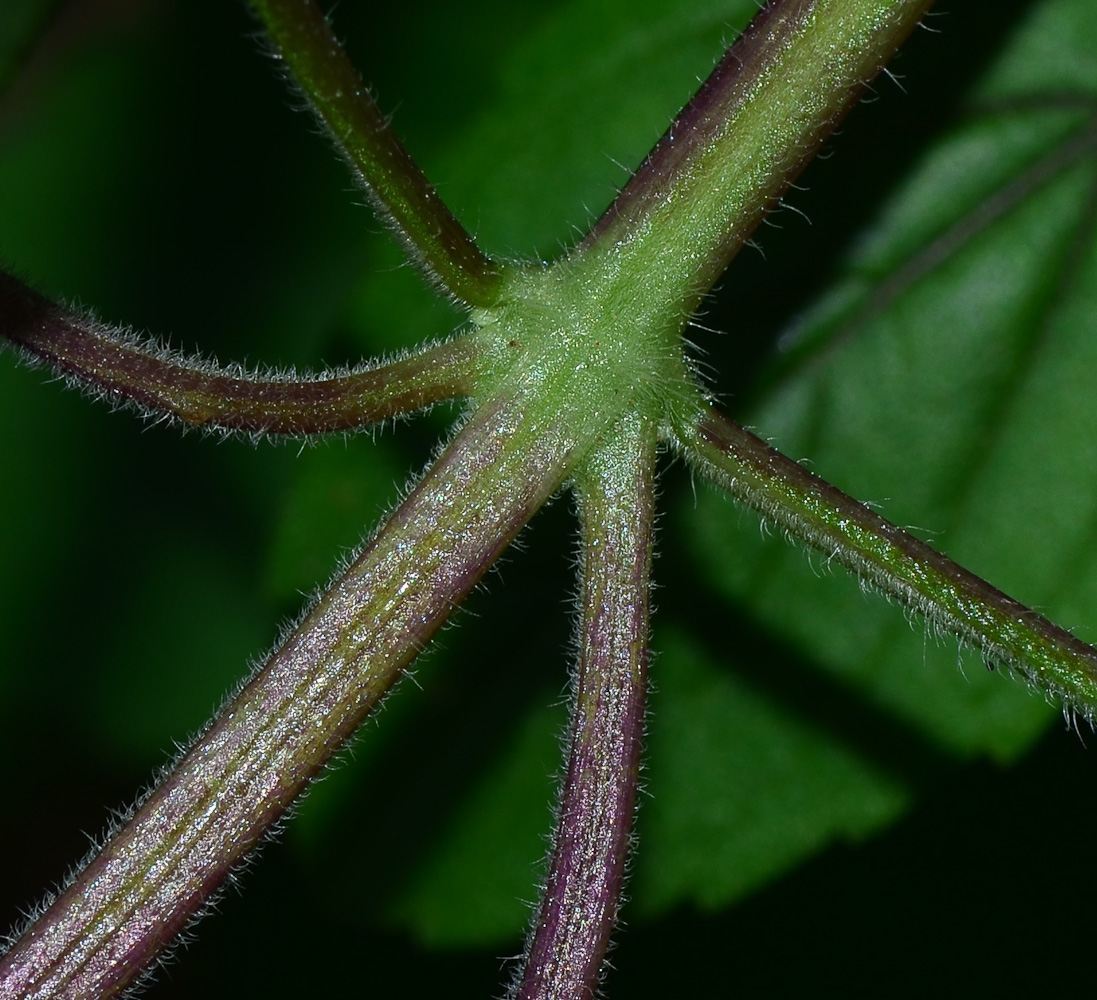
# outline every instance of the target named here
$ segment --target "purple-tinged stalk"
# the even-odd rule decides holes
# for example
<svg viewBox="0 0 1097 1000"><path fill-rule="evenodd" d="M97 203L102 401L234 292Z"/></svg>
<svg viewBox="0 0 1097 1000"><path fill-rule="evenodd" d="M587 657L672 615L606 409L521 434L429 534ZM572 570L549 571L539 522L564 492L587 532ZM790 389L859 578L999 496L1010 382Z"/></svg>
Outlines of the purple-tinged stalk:
<svg viewBox="0 0 1097 1000"><path fill-rule="evenodd" d="M248 375L238 370L222 368L159 348L149 341L86 319L51 302L0 270L0 335L20 349L34 363L44 364L90 393L153 415L176 418L188 425L257 435L296 436L351 430L472 392L479 349L470 338L458 338L390 363L324 377Z"/></svg>
<svg viewBox="0 0 1097 1000"><path fill-rule="evenodd" d="M388 221L413 258L442 289L467 306L484 307L494 304L499 288L500 272L451 213L390 127L335 36L321 9L311 0L250 0L250 5L261 22L278 58L283 60L360 183L366 189L379 216Z"/></svg>
<svg viewBox="0 0 1097 1000"><path fill-rule="evenodd" d="M126 823L0 961L0 998L108 998L132 984L186 925L350 735L519 530L565 478L577 449L566 420L528 423L528 401L520 393L485 401L376 537L171 770Z"/></svg>
<svg viewBox="0 0 1097 1000"><path fill-rule="evenodd" d="M645 420L634 416L624 421L618 435L583 464L575 477L581 520L582 595L579 660L574 686L569 749L548 876L528 946L526 963L513 995L518 1000L577 1000L594 994L618 910L635 809L647 682L651 559L653 539L655 433Z"/></svg>
<svg viewBox="0 0 1097 1000"><path fill-rule="evenodd" d="M1097 650L997 589L781 453L745 429L712 410L679 432L680 447L695 466L737 499L855 573L867 583L922 614L932 624L979 648L990 665L1000 664L1016 671L1040 688L1059 697L1066 709L1078 712L1092 723L1097 715Z"/></svg>

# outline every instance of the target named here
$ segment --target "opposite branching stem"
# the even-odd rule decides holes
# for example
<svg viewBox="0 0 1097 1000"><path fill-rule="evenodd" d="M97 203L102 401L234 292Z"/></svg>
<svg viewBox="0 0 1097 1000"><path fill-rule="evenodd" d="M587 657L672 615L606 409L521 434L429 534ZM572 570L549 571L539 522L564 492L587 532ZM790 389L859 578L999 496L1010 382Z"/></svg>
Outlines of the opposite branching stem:
<svg viewBox="0 0 1097 1000"><path fill-rule="evenodd" d="M499 271L450 214L390 130L315 5L307 0L252 0L273 44L385 216L426 270L452 295L472 307L479 330L464 339L384 369L321 382L268 380L248 389L230 373L201 374L74 320L9 280L0 281L0 310L12 338L92 388L190 421L301 434L355 424L372 407L383 415L469 391L481 401L467 424L379 534L120 831L0 963L0 997L106 997L136 979L350 733L517 531L573 470L582 512L584 577L581 651L570 751L550 872L517 995L571 1000L592 993L615 916L634 803L645 677L653 492L654 427L673 427L683 452L734 495L885 590L1076 704L1097 705L1097 654L703 406L701 391L686 372L680 339L683 324L731 257L929 6L929 0L788 0L769 3L590 235L567 260L543 269Z"/></svg>
<svg viewBox="0 0 1097 1000"><path fill-rule="evenodd" d="M655 433L647 422L634 416L624 421L618 435L584 463L575 479L581 515L582 609L579 662L574 687L569 753L557 819L557 829L545 890L531 935L525 968L514 996L519 1000L569 1000L593 995L616 918L635 807L647 679L650 576L653 538Z"/></svg>
<svg viewBox="0 0 1097 1000"><path fill-rule="evenodd" d="M260 435L297 436L352 430L472 392L479 351L473 340L462 338L427 349L399 361L326 377L249 375L167 351L150 342L80 316L49 301L0 270L0 335L23 350L33 362L41 362L87 391L123 405L131 405L152 416L177 418L187 425Z"/></svg>
<svg viewBox="0 0 1097 1000"><path fill-rule="evenodd" d="M1097 712L1097 650L1000 591L790 459L748 431L712 410L681 432L681 447L695 464L733 496L837 562L854 571L863 580L925 616L931 623L980 648L991 665L1000 664L1016 670L1092 722Z"/></svg>
<svg viewBox="0 0 1097 1000"><path fill-rule="evenodd" d="M281 58L371 199L378 214L389 222L414 259L449 294L469 306L489 306L495 301L499 278L498 268L479 248L443 202L391 128L334 35L324 14L312 0L249 0L277 54Z"/></svg>

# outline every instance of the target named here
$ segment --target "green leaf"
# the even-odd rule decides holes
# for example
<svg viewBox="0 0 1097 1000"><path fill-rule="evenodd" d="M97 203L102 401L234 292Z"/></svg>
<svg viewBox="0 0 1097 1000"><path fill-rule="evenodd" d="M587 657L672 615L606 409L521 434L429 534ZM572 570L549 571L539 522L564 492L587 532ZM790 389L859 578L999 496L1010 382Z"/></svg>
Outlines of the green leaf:
<svg viewBox="0 0 1097 1000"><path fill-rule="evenodd" d="M1079 626L1087 639L1097 618L1097 552L1091 531L1097 493L1097 397L1088 378L1097 359L1091 333L1097 298L1097 249L1093 226L1097 171L1088 64L1071 56L1097 41L1097 20L1086 5L1057 2L1036 10L970 97L967 114L922 154L845 256L830 287L785 333L764 393L744 418L782 448L851 494L871 500L890 520L911 525L955 559L1056 620ZM746 613L755 628L787 645L845 694L914 733L938 753L961 761L983 753L1005 763L1029 748L1054 715L1039 698L989 672L973 657L958 657L956 647L830 572L824 559L797 552L707 490L675 513L707 580ZM739 893L742 872L720 881L710 875L678 888L684 898L729 900ZM817 782L807 754L786 780ZM778 736L760 735L756 754ZM1037 75L1041 54L1049 76Z"/></svg>
<svg viewBox="0 0 1097 1000"><path fill-rule="evenodd" d="M279 515L270 546L269 588L275 598L291 607L332 573L332 553L352 553L386 512L408 470L400 469L389 441L357 438L344 441L326 442L302 452L296 464L295 475Z"/></svg>
<svg viewBox="0 0 1097 1000"><path fill-rule="evenodd" d="M0 11L0 88L5 87L16 74L27 52L31 47L36 36L42 31L55 4L53 0L9 0Z"/></svg>
<svg viewBox="0 0 1097 1000"><path fill-rule="evenodd" d="M529 715L452 817L445 837L427 856L394 906L392 917L398 924L408 926L425 944L451 947L474 945L487 941L506 941L525 926L535 894L531 889L543 875L544 838L542 832L551 814L553 775L559 768L558 736L564 729L566 715L559 706L539 708Z"/></svg>
<svg viewBox="0 0 1097 1000"><path fill-rule="evenodd" d="M687 897L709 910L758 887L835 839L861 839L899 816L913 798L902 776L845 741L832 725L752 684L735 653L714 660L686 635L669 630L660 634L659 687L653 699L646 786L652 799L644 805L640 823L644 850L639 856L634 885L634 914L651 915Z"/></svg>

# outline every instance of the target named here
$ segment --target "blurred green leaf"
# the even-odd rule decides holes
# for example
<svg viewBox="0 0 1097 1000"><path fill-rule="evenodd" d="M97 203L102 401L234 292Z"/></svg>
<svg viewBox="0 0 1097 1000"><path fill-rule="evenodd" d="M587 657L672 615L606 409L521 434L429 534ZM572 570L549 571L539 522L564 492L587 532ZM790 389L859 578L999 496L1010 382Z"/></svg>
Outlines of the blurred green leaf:
<svg viewBox="0 0 1097 1000"><path fill-rule="evenodd" d="M270 548L270 589L273 596L291 606L322 583L332 571L332 553L350 553L359 546L367 532L381 521L408 471L399 468L388 440L357 439L321 443L302 452L296 464L296 474L277 522Z"/></svg>
<svg viewBox="0 0 1097 1000"><path fill-rule="evenodd" d="M1088 377L1095 369L1093 327L1097 309L1097 245L1094 234L1097 175L1092 66L1080 54L1097 41L1097 19L1088 5L1058 1L1037 6L969 98L966 115L921 155L843 260L830 287L785 333L764 394L745 418L790 455L806 456L814 470L901 524L911 524L952 557L1058 621L1091 627L1097 619L1097 553L1092 530L1097 492L1097 398ZM706 580L734 602L764 634L778 636L849 695L958 760L985 753L1004 763L1030 747L1055 713L1019 686L988 672L975 656L959 658L953 641L939 638L833 573L817 555L808 559L706 490L676 512ZM678 889L683 898L730 900L738 893L737 874L722 883L712 873ZM806 757L789 781L818 781ZM756 755L775 737L759 737Z"/></svg>
<svg viewBox="0 0 1097 1000"><path fill-rule="evenodd" d="M50 13L57 5L55 0L7 0L0 10L0 87L6 86L17 71L26 53L45 24Z"/></svg>
<svg viewBox="0 0 1097 1000"><path fill-rule="evenodd" d="M408 925L425 945L466 946L489 941L506 941L525 926L535 893L532 889L543 874L544 829L552 814L554 776L559 769L559 737L566 723L566 713L560 705L533 710L452 817L445 838L427 857L395 905L392 917L398 924Z"/></svg>
<svg viewBox="0 0 1097 1000"><path fill-rule="evenodd" d="M654 698L646 784L652 798L643 809L642 831L645 853L638 862L634 890L634 911L648 916L688 897L706 909L716 908L765 882L837 838L860 839L897 817L910 803L911 795L900 775L890 773L886 761L875 760L845 742L832 726L756 687L738 673L740 655L729 649L715 663L687 636L670 630L660 635L659 686Z"/></svg>

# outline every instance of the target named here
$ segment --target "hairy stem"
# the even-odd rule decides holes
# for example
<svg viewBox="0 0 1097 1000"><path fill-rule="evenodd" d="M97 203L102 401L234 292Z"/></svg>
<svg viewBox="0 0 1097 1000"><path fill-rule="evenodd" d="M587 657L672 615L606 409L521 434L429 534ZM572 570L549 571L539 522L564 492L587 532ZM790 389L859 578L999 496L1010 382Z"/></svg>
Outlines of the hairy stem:
<svg viewBox="0 0 1097 1000"><path fill-rule="evenodd" d="M470 306L490 306L495 300L500 272L451 213L393 131L335 37L324 14L312 0L249 0L275 49L372 200L377 213L389 222L419 265L452 296Z"/></svg>
<svg viewBox="0 0 1097 1000"><path fill-rule="evenodd" d="M932 0L769 0L675 121L614 202L589 233L580 249L600 249L622 257L637 256L663 296L672 296L691 312L753 231L826 140L932 4Z"/></svg>
<svg viewBox="0 0 1097 1000"><path fill-rule="evenodd" d="M583 572L581 645L572 712L569 755L558 814L556 834L545 891L532 932L524 971L514 996L522 1000L576 1000L593 995L617 914L635 807L647 679L649 594L654 512L654 433L644 420L630 416L617 436L584 464L576 478L582 525L581 547Z"/></svg>
<svg viewBox="0 0 1097 1000"><path fill-rule="evenodd" d="M114 995L137 979L196 913L347 738L507 544L566 476L574 444L565 427L544 426L534 440L524 431L525 400L511 396L484 404L366 549L148 797L132 817L0 962L0 998L98 998Z"/></svg>
<svg viewBox="0 0 1097 1000"><path fill-rule="evenodd" d="M468 338L448 342L386 365L327 377L254 376L179 355L59 307L0 270L0 335L24 351L32 361L41 362L93 394L158 415L174 417L189 425L277 436L309 435L355 429L447 399L471 393L479 350Z"/></svg>
<svg viewBox="0 0 1097 1000"><path fill-rule="evenodd" d="M853 571L870 584L924 615L929 621L980 648L989 661L1011 667L1091 721L1097 718L1097 650L1002 592L888 521L713 410L680 433L680 442L687 456L730 494Z"/></svg>

